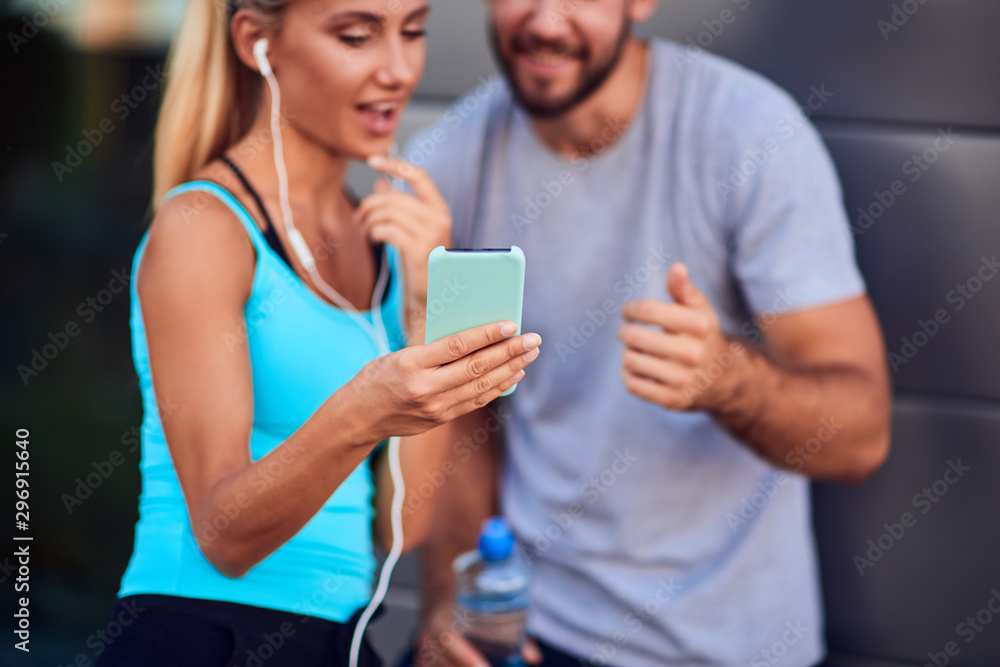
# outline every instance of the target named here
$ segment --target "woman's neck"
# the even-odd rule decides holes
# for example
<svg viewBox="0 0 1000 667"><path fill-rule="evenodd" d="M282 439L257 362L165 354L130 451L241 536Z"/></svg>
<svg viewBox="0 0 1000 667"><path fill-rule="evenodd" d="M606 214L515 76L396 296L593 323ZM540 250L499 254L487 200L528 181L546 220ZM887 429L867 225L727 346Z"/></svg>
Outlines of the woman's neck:
<svg viewBox="0 0 1000 667"><path fill-rule="evenodd" d="M344 195L344 185L349 166L347 158L332 153L307 136L303 135L287 118L282 117L280 126L284 163L287 174L289 204L294 211L311 211L310 216L295 216L295 223L302 233L308 236L321 230L307 227L321 226L326 233L336 234L340 226L349 222L350 206ZM279 187L275 165L274 146L271 135L269 101L261 100L266 103L258 114L250 129L228 154L239 164L264 197L278 203Z"/></svg>

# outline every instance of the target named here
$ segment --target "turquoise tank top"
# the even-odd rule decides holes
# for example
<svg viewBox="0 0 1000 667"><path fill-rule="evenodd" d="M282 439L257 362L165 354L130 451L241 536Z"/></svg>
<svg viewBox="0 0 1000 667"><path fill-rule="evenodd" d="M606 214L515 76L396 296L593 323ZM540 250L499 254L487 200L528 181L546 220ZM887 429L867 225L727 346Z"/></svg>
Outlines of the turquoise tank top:
<svg viewBox="0 0 1000 667"><path fill-rule="evenodd" d="M181 488L170 457L160 417L169 419L170 405L158 406L152 385L146 338L136 284L138 266L148 239L148 231L137 248L132 269L130 318L134 360L143 399L144 416L141 432L141 490L133 554L122 580L119 596L153 593L232 602L320 617L341 623L370 601L375 562L372 551L373 479L367 462L356 468L317 513L296 535L239 579L223 576L206 560L195 541ZM196 180L173 189L165 199L194 190L219 199L231 209L245 227L257 252L251 293L244 309L246 329L226 335L233 344L246 340L252 371L254 417L249 445L253 461L264 456L301 426L332 393L355 376L378 352L376 346L347 313L322 300L308 288L269 245L249 214L232 195L216 184ZM402 274L398 249L386 246L392 278L381 309L392 350L404 347L402 324ZM269 482L265 469L253 485L261 488ZM227 520L219 519L217 529L224 530ZM371 311L362 311L362 315L371 322Z"/></svg>

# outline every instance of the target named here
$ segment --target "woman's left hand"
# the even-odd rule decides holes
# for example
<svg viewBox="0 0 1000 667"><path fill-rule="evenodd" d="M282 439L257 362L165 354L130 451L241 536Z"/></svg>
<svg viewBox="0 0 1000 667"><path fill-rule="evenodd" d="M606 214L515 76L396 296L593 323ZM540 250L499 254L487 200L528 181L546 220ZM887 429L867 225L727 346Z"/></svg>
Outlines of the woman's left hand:
<svg viewBox="0 0 1000 667"><path fill-rule="evenodd" d="M390 244L398 248L401 254L407 292L408 329L412 340L418 332L413 325L422 330L424 311L426 307L427 263L429 254L437 245L450 246L452 221L450 209L430 177L424 170L400 159L374 155L367 162L372 168L388 176L403 179L410 187L414 194L393 190L385 179L376 180L374 192L362 200L355 212L355 220L371 240Z"/></svg>

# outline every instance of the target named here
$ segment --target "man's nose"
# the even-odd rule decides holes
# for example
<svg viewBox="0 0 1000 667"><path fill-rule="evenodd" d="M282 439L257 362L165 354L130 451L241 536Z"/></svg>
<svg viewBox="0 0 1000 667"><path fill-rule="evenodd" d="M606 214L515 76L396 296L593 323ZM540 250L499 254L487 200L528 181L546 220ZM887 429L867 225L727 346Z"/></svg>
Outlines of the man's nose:
<svg viewBox="0 0 1000 667"><path fill-rule="evenodd" d="M569 20L576 9L576 3L569 0L533 0L531 12L525 27L528 32L541 39L555 41L564 37L569 31Z"/></svg>

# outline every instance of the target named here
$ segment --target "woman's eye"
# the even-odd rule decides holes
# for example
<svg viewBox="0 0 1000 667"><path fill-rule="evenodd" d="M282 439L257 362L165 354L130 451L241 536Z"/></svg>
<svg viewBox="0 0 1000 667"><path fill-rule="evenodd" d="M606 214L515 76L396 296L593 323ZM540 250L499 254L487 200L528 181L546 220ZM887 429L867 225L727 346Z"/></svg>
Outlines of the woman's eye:
<svg viewBox="0 0 1000 667"><path fill-rule="evenodd" d="M426 36L426 29L420 29L418 30L407 30L402 33L406 38L411 39L417 39L422 38Z"/></svg>
<svg viewBox="0 0 1000 667"><path fill-rule="evenodd" d="M363 45L370 38L365 35L338 35L339 39L344 43L350 46L359 47Z"/></svg>

